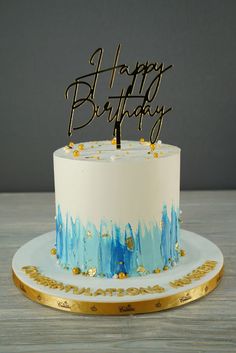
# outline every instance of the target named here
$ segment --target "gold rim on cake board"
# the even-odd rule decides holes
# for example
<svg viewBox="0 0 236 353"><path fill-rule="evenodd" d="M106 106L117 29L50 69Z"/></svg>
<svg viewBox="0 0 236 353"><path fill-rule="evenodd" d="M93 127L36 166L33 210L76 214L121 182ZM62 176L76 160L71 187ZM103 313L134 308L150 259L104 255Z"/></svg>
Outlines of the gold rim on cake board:
<svg viewBox="0 0 236 353"><path fill-rule="evenodd" d="M178 307L191 302L205 296L215 289L219 283L224 273L224 266L222 265L221 269L212 278L207 281L188 290L154 299L148 300L129 301L119 302L106 302L84 301L60 297L49 294L43 293L44 292L31 287L20 279L12 269L14 283L21 291L24 295L33 301L53 308L69 312L84 314L103 315L120 315L141 314L161 311L172 308Z"/></svg>

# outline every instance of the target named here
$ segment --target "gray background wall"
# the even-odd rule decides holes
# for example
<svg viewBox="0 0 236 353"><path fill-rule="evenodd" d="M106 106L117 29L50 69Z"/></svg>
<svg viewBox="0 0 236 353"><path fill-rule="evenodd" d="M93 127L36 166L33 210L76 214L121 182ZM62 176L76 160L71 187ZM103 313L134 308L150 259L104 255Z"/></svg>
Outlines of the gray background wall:
<svg viewBox="0 0 236 353"><path fill-rule="evenodd" d="M121 61L131 65L139 61L155 60L174 65L174 69L167 74L161 87L161 102L175 108L164 124L161 137L162 141L180 146L182 150L182 189L228 189L236 187L235 145L236 121L235 117L236 35L236 1L211 1L207 0L195 1L171 0L119 1L104 0L96 1L62 0L52 1L18 1L0 0L0 120L0 191L45 191L53 189L52 151L67 143L67 129L69 105L64 99L64 89L75 77L90 71L88 59L93 50L101 46L105 49L104 60L110 64L117 44L122 43ZM107 124L104 118L75 134L73 140L81 140L111 138L112 126ZM123 138L138 139L142 136L148 137L148 122L142 135L137 132L135 121L125 123Z"/></svg>

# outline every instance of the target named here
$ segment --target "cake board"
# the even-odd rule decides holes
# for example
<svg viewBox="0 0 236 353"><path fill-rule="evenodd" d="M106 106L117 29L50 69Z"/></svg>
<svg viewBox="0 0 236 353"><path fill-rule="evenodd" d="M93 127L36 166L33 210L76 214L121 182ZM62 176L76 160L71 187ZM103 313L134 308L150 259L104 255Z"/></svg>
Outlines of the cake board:
<svg viewBox="0 0 236 353"><path fill-rule="evenodd" d="M69 271L60 267L55 256L51 255L50 250L54 247L55 239L55 230L37 237L23 245L16 253L13 258L12 265L13 279L15 284L26 297L38 303L64 311L83 314L104 315L125 315L155 312L181 306L205 296L216 288L223 274L223 256L220 250L214 243L199 235L185 230L181 230L181 244L186 254L173 269L143 276L131 277L123 279L90 277L81 275L74 275Z"/></svg>

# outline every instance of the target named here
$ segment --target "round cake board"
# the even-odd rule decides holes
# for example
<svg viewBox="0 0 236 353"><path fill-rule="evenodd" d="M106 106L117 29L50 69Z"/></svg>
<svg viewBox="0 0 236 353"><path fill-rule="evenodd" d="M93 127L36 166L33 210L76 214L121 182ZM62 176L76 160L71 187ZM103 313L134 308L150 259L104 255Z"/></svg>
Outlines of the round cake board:
<svg viewBox="0 0 236 353"><path fill-rule="evenodd" d="M197 234L181 229L181 247L186 250L186 255L181 257L179 263L171 270L140 276L122 279L89 277L82 275L74 275L69 271L60 267L55 256L51 255L50 251L55 245L55 231L41 235L28 242L19 249L14 256L12 263L13 279L15 284L26 297L38 303L57 309L76 313L102 315L125 315L155 312L184 305L202 297L214 290L223 275L223 256L219 248L209 240Z"/></svg>

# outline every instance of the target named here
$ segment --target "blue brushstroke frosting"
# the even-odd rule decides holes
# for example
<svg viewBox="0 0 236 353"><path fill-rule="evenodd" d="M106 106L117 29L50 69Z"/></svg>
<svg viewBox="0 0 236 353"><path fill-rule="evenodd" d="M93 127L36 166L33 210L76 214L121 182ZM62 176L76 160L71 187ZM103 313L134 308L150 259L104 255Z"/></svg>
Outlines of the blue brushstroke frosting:
<svg viewBox="0 0 236 353"><path fill-rule="evenodd" d="M162 270L165 266L173 267L179 259L179 229L178 212L172 205L171 212L171 216L169 219L166 205L163 207L161 225L160 227L155 220L146 224L140 221L134 232L131 223L121 227L121 226L110 221L102 220L99 229L90 222L85 226L80 222L79 218L74 219L67 214L63 222L63 219L60 207L58 204L56 219L56 241L57 257L61 265L69 270L75 267L79 267L82 272L86 272L92 268L96 268L96 276L104 276L110 278L121 272L128 274L128 276L136 276L151 273L158 268ZM140 268L145 271L140 273Z"/></svg>

